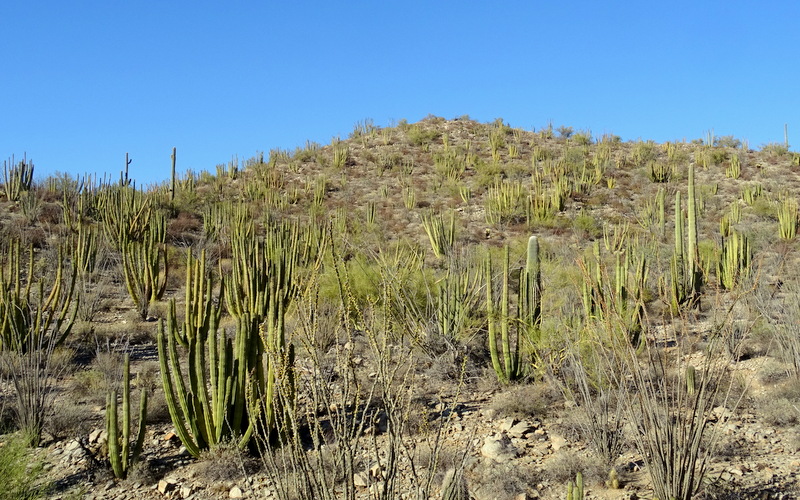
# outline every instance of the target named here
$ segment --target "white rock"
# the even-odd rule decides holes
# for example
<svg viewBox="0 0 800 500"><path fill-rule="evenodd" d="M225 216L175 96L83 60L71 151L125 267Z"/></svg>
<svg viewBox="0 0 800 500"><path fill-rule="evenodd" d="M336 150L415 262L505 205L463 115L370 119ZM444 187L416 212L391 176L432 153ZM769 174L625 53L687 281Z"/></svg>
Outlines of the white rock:
<svg viewBox="0 0 800 500"><path fill-rule="evenodd" d="M500 434L495 436L490 436L485 439L481 451L482 456L493 460L497 462L506 462L516 457L518 453L518 450L511 443L510 439L504 434Z"/></svg>

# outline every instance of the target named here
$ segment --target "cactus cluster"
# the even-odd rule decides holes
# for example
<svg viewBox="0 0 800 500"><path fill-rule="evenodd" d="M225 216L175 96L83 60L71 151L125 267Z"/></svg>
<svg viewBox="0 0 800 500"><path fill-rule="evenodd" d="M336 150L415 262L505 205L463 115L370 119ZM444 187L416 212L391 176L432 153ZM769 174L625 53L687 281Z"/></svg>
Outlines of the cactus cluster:
<svg viewBox="0 0 800 500"><path fill-rule="evenodd" d="M14 202L19 201L21 193L29 191L32 187L33 179L34 165L25 157L19 162L15 164L15 160L13 157L3 163L3 185L5 194L8 201Z"/></svg>
<svg viewBox="0 0 800 500"><path fill-rule="evenodd" d="M535 347L541 321L541 284L538 240L537 236L530 236L528 244L526 266L520 273L519 293L516 309L512 314L512 303L509 282L510 278L509 249L507 245L504 250L504 264L501 281L501 294L499 301L495 299L493 288L493 274L491 258L487 256L484 267L486 290L486 309L488 325L488 339L492 365L499 379L505 383L519 379L525 374L526 368L522 361L523 357L522 345L526 340Z"/></svg>
<svg viewBox="0 0 800 500"><path fill-rule="evenodd" d="M76 283L77 271L75 259L67 268L64 257L65 247L59 245L54 278L35 277L34 266L34 248L29 246L27 264L23 267L21 250L19 241L12 241L8 248L4 265L0 265L0 349L21 352L50 345L56 346L62 344L71 331L77 314L77 304L73 297Z"/></svg>

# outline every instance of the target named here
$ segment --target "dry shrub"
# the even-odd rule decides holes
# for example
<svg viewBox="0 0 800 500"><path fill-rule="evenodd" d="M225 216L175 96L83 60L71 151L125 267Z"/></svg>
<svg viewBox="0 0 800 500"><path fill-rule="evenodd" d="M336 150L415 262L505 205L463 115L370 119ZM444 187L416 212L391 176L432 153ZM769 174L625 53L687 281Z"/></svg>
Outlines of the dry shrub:
<svg viewBox="0 0 800 500"><path fill-rule="evenodd" d="M609 467L589 456L570 450L560 450L545 462L544 467L545 475L553 482L559 484L565 484L574 479L578 472L582 474L586 484L599 483L608 477L610 471Z"/></svg>
<svg viewBox="0 0 800 500"><path fill-rule="evenodd" d="M504 391L495 395L490 406L496 413L497 417L512 417L520 419L535 417L543 418L547 413L547 409L559 398L548 385L542 382L510 386Z"/></svg>
<svg viewBox="0 0 800 500"><path fill-rule="evenodd" d="M258 461L239 448L235 443L229 442L224 442L202 453L197 468L198 475L210 482L219 482L236 480L250 475L258 470Z"/></svg>
<svg viewBox="0 0 800 500"><path fill-rule="evenodd" d="M59 398L54 405L54 411L48 417L45 424L45 428L57 439L61 439L76 438L88 434L93 427L98 427L101 423L97 414L92 411L90 405L77 403L64 398Z"/></svg>

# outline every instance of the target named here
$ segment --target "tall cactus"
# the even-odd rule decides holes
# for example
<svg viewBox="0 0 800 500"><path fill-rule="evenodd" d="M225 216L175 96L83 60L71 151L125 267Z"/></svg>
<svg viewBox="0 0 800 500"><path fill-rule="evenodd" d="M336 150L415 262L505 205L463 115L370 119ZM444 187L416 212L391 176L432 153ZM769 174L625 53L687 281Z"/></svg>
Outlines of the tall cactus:
<svg viewBox="0 0 800 500"><path fill-rule="evenodd" d="M528 245L526 266L520 273L519 295L515 315L511 316L509 277L509 248L505 246L501 296L498 304L494 297L492 281L493 277L491 258L487 257L484 267L486 286L486 307L488 322L488 337L490 354L493 368L501 381L505 383L521 378L524 373L521 348L524 337L536 343L541 322L541 294L538 240L535 236L529 239Z"/></svg>
<svg viewBox="0 0 800 500"><path fill-rule="evenodd" d="M13 202L18 201L22 192L28 191L32 188L34 167L33 163L28 161L26 156L16 166L13 155L12 158L4 162L3 169L3 185L7 200Z"/></svg>
<svg viewBox="0 0 800 500"><path fill-rule="evenodd" d="M166 232L166 220L160 215L153 218L148 225L142 240L135 240L124 238L120 250L122 256L123 272L128 292L134 303L142 319L146 319L152 303L162 298L166 288L169 267L168 262L167 248L164 241Z"/></svg>
<svg viewBox="0 0 800 500"><path fill-rule="evenodd" d="M19 241L12 241L9 247L5 264L0 266L0 349L25 352L32 348L61 344L70 333L77 314L77 302L74 298L77 272L74 258L65 277L64 247L59 245L55 276L51 281L44 277L34 277L34 250L29 247L27 267L23 268Z"/></svg>
<svg viewBox="0 0 800 500"><path fill-rule="evenodd" d="M566 500L584 500L584 486L582 474L579 471L576 475L575 482L569 481L567 489L567 493Z"/></svg>
<svg viewBox="0 0 800 500"><path fill-rule="evenodd" d="M233 439L241 446L247 445L254 429L254 421L248 418L248 403L246 397L249 372L259 368L250 362L238 332L235 339L231 339L223 332L219 332L219 322L224 294L224 285L220 284L219 297L213 297L213 280L206 275L205 253L196 261L188 250L184 318L182 324L178 324L175 301L171 300L166 325L159 321L158 349L165 397L171 418L179 437L190 454L197 457L202 450L216 447L221 441ZM178 349L179 344L185 348L188 358L184 376Z"/></svg>
<svg viewBox="0 0 800 500"><path fill-rule="evenodd" d="M117 403L117 390L112 390L108 396L106 408L106 427L108 442L108 456L115 478L124 479L133 464L138 460L143 448L146 424L147 400L147 390L142 387L139 411L138 429L136 435L136 439L131 450L130 371L130 357L127 353L124 358L123 371L122 406L123 417L122 422L121 437L119 427Z"/></svg>
<svg viewBox="0 0 800 500"><path fill-rule="evenodd" d="M692 305L698 301L701 290L703 278L702 271L700 267L700 263L698 247L698 221L697 202L695 188L695 166L690 163L688 177L687 216L687 242L688 280L688 288Z"/></svg>
<svg viewBox="0 0 800 500"><path fill-rule="evenodd" d="M526 336L534 345L538 345L541 323L541 279L539 249L539 244L537 236L531 236L528 241L526 265L520 272L519 283L519 313L520 325L524 327L527 332Z"/></svg>
<svg viewBox="0 0 800 500"><path fill-rule="evenodd" d="M685 305L692 307L699 305L700 294L703 283L703 274L700 265L699 253L697 244L698 234L697 209L695 187L695 166L690 163L688 186L686 226L686 238L684 242L684 218L681 207L681 199L680 192L676 192L675 209L675 248L671 262L670 275L670 302L672 310L676 312Z"/></svg>
<svg viewBox="0 0 800 500"><path fill-rule="evenodd" d="M455 238L455 212L450 210L449 221L446 225L444 215L440 214L427 213L422 215L422 220L423 226L427 234L435 256L440 259L449 254L454 244Z"/></svg>

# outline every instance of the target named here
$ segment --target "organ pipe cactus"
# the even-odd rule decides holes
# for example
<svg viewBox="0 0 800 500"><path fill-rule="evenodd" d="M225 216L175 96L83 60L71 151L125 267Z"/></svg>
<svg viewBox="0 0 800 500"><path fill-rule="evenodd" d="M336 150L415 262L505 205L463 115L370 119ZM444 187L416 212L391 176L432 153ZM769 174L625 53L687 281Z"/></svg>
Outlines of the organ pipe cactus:
<svg viewBox="0 0 800 500"><path fill-rule="evenodd" d="M585 277L582 293L585 317L589 320L606 322L614 317L620 334L624 334L634 347L640 345L644 308L644 294L648 273L646 257L642 251L629 244L627 248L614 253L613 275L607 281L605 277L612 272L607 271L601 258L599 243L595 242L593 249L593 261L581 261L580 265L584 268ZM612 279L613 283L605 283Z"/></svg>
<svg viewBox="0 0 800 500"><path fill-rule="evenodd" d="M676 193L675 208L675 246L670 269L670 301L672 309L675 313L686 304L692 307L697 306L703 282L703 275L699 262L697 212L695 188L695 166L690 164L689 169L686 226L686 238L684 242L684 217L682 212L680 191Z"/></svg>
<svg viewBox="0 0 800 500"><path fill-rule="evenodd" d="M77 301L73 299L77 274L76 263L73 259L67 275L64 274L64 247L59 245L56 266L56 274L50 283L45 277L34 278L34 251L30 246L27 266L23 269L21 262L21 254L19 241L13 241L9 247L5 264L0 266L0 349L24 352L37 346L60 345L70 333L77 313Z"/></svg>
<svg viewBox="0 0 800 500"><path fill-rule="evenodd" d="M166 222L162 215L153 219L141 241L127 239L122 242L121 252L122 256L123 272L128 292L134 303L142 319L147 319L150 306L153 302L161 299L166 289L168 270L167 246L164 242L166 227Z"/></svg>
<svg viewBox="0 0 800 500"><path fill-rule="evenodd" d="M32 188L34 167L33 163L28 161L26 157L16 165L13 156L10 160L4 161L3 170L3 185L7 200L13 202L18 201L22 192L28 191Z"/></svg>
<svg viewBox="0 0 800 500"><path fill-rule="evenodd" d="M727 290L733 289L747 274L749 270L752 258L752 251L747 235L734 231L730 236L723 241L723 247L719 261L717 274L719 279L720 285Z"/></svg>
<svg viewBox="0 0 800 500"><path fill-rule="evenodd" d="M147 398L147 391L142 387L139 411L138 429L136 435L136 439L131 450L130 370L130 358L127 353L124 358L123 373L122 406L123 413L121 435L119 427L116 390L111 391L107 399L106 412L106 428L108 440L108 456L115 478L124 479L133 464L138 460L143 448L146 424Z"/></svg>
<svg viewBox="0 0 800 500"><path fill-rule="evenodd" d="M198 261L187 251L187 270L184 319L181 325L177 324L175 300L171 300L166 324L159 320L158 351L165 397L171 418L179 437L189 453L196 457L205 449L213 448L223 441L233 439L241 446L246 446L254 429L254 421L249 416L246 396L249 372L258 368L247 361L253 358L245 351L246 345L238 331L235 339L228 338L219 328L224 287L221 283L218 298L213 296L213 280L206 276L204 252ZM179 343L185 349L188 359L185 370L181 368L181 357L178 350Z"/></svg>
<svg viewBox="0 0 800 500"><path fill-rule="evenodd" d="M541 303L538 241L537 237L530 237L528 246L526 266L520 273L520 290L515 316L511 316L509 277L509 248L505 246L501 295L498 303L494 297L492 281L493 276L491 258L487 257L484 268L486 284L486 307L488 322L488 338L492 365L500 380L505 383L521 378L524 373L521 348L524 337L533 342L537 340L539 327L541 322Z"/></svg>
<svg viewBox="0 0 800 500"><path fill-rule="evenodd" d="M449 220L446 224L445 217L441 214L436 214L429 213L423 214L422 219L423 226L429 238L434 254L438 259L448 255L453 246L455 239L455 212L451 211L449 216Z"/></svg>
<svg viewBox="0 0 800 500"><path fill-rule="evenodd" d="M579 471L576 475L575 482L569 481L567 489L567 500L583 500L584 496L584 487L582 474Z"/></svg>

